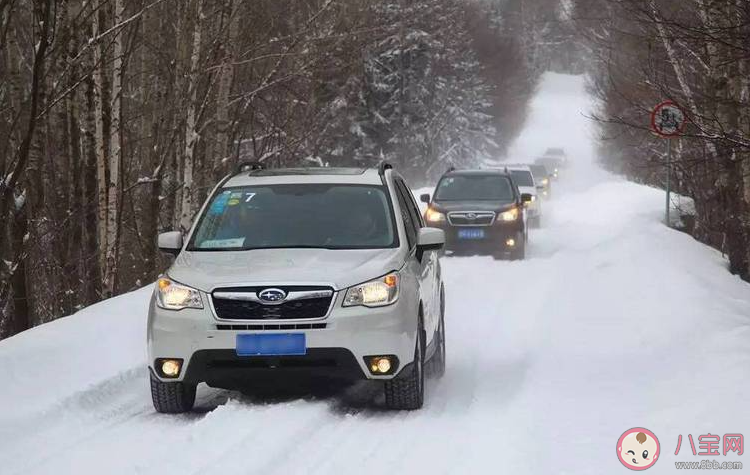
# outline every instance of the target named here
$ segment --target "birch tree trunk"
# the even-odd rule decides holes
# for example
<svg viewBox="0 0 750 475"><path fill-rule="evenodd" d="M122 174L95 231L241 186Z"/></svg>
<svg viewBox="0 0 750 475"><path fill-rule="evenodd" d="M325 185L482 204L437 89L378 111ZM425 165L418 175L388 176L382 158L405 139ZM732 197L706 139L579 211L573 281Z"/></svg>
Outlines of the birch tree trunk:
<svg viewBox="0 0 750 475"><path fill-rule="evenodd" d="M201 48L201 29L204 17L203 8L203 0L198 0L197 5L198 16L194 25L188 84L189 97L186 117L185 134L185 148L183 160L182 179L183 179L180 218L179 224L182 231L186 232L190 229L193 213L193 204L194 184L193 173L195 161L194 153L198 137L196 126L198 75L198 70Z"/></svg>
<svg viewBox="0 0 750 475"><path fill-rule="evenodd" d="M122 144L121 127L122 103L123 31L119 31L113 39L113 76L111 94L111 103L109 173L107 191L106 252L106 271L104 275L104 291L106 296L112 296L115 290L117 273L119 236L120 181L120 174L122 159ZM114 0L113 26L121 23L124 9L123 0Z"/></svg>
<svg viewBox="0 0 750 475"><path fill-rule="evenodd" d="M217 179L227 168L229 148L229 128L231 123L229 117L229 100L234 77L234 63L235 49L232 45L233 39L238 36L239 24L239 17L234 11L231 0L228 7L229 21L228 33L224 42L223 49L224 55L219 73L216 110L216 157L208 157L213 163L214 174Z"/></svg>

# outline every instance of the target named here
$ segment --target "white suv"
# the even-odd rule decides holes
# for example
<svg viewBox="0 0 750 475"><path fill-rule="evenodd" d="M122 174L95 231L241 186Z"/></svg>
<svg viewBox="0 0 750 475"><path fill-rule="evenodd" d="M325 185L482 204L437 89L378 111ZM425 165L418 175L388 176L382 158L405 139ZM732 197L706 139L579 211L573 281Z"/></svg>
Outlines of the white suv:
<svg viewBox="0 0 750 475"><path fill-rule="evenodd" d="M419 409L424 401L424 370L442 376L445 366L444 291L437 251L445 244L444 231L425 226L416 203L404 180L386 163L375 169L266 169L244 165L239 173L226 178L213 190L184 242L181 232L170 232L159 235L159 249L177 256L173 264L157 283L148 313L148 354L153 404L158 412L177 413L193 409L197 383L229 389L258 384L265 378L319 378L383 380L386 406L395 409Z"/></svg>
<svg viewBox="0 0 750 475"><path fill-rule="evenodd" d="M542 205L540 197L538 194L537 184L529 165L518 164L516 165L507 165L506 169L511 175L513 180L518 188L520 193L531 194L531 201L526 203L529 226L537 228L541 226L542 210Z"/></svg>

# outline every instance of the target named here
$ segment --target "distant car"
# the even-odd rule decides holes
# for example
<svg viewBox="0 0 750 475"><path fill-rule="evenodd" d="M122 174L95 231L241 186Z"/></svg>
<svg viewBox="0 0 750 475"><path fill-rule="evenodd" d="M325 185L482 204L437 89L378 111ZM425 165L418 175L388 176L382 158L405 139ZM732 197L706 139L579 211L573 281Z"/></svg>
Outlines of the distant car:
<svg viewBox="0 0 750 475"><path fill-rule="evenodd" d="M548 157L540 157L535 160L535 164L544 166L548 170L550 174L550 178L554 179L558 179L560 175L560 171L564 168L564 163L561 159L554 157Z"/></svg>
<svg viewBox="0 0 750 475"><path fill-rule="evenodd" d="M528 224L532 227L540 227L542 216L542 203L538 193L537 184L532 173L529 165L517 164L513 165L507 165L506 168L510 173L516 185L521 193L525 193L531 195L531 201L525 204L527 211Z"/></svg>
<svg viewBox="0 0 750 475"><path fill-rule="evenodd" d="M545 152L543 156L535 160L535 164L541 165L545 166L550 173L552 178L558 179L561 171L566 167L568 162L567 155L564 149L560 148L548 148Z"/></svg>
<svg viewBox="0 0 750 475"><path fill-rule="evenodd" d="M550 199L552 194L551 185L551 178L549 173L544 165L530 165L530 167L535 183L537 190L537 195L542 197L542 199Z"/></svg>
<svg viewBox="0 0 750 475"><path fill-rule="evenodd" d="M491 255L497 259L503 258L509 255L513 259L523 259L528 238L525 203L531 202L533 194L521 193L509 171L486 169L482 170L451 170L442 176L432 197L427 193L420 196L421 201L429 205L425 213L425 219L428 226L444 229L446 237L446 249L458 254L482 254Z"/></svg>
<svg viewBox="0 0 750 475"><path fill-rule="evenodd" d="M544 156L551 157L558 157L564 160L567 158L567 154L563 148L549 148L545 151Z"/></svg>
<svg viewBox="0 0 750 475"><path fill-rule="evenodd" d="M386 408L414 410L423 406L425 373L441 376L445 369L444 291L438 254L445 241L443 230L425 227L417 204L402 177L390 165L376 168L243 169L220 182L208 198L187 238L177 231L159 235L158 248L177 257L165 275L159 278L149 307L147 329L151 394L156 411L171 414L190 411L194 404L197 384L204 382L212 387L232 389L261 384L266 378L372 380L383 384Z"/></svg>

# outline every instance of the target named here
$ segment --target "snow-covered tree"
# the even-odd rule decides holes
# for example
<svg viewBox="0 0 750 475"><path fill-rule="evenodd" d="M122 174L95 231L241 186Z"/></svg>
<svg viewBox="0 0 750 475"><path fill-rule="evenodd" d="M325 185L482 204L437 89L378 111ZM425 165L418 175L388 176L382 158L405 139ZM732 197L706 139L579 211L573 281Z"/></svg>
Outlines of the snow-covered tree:
<svg viewBox="0 0 750 475"><path fill-rule="evenodd" d="M347 82L338 97L330 103L328 116L333 120L330 153L332 163L343 163L351 159L368 166L384 159L397 164L404 174L415 179L434 178L451 165L466 166L476 163L491 144L494 131L491 118L486 111L490 105L488 88L480 74L480 64L471 49L463 3L455 0L430 0L410 3L389 3L373 6L371 14L375 15L385 31L376 41L365 48L362 55L360 74Z"/></svg>

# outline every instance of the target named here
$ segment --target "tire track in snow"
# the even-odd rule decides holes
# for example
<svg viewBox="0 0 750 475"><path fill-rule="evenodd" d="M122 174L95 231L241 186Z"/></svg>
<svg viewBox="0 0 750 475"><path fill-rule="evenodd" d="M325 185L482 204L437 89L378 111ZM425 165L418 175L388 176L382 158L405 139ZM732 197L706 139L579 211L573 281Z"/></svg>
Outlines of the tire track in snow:
<svg viewBox="0 0 750 475"><path fill-rule="evenodd" d="M143 399L143 393L126 390L137 387L137 380L144 378L145 371L141 366L123 372L92 387L69 396L58 404L38 414L31 419L24 420L24 426L39 429L39 432L19 431L14 437L5 439L11 441L6 446L10 452L29 453L39 453L34 449L41 445L48 448L54 447L52 451L46 452L41 458L15 459L27 463L12 469L24 474L44 465L61 453L95 438L101 434L106 433L116 426L130 421L148 412L149 407ZM79 431L76 438L71 438L69 423L75 423ZM65 442L54 444L49 442L61 440ZM114 405L112 400L113 396L118 397Z"/></svg>

